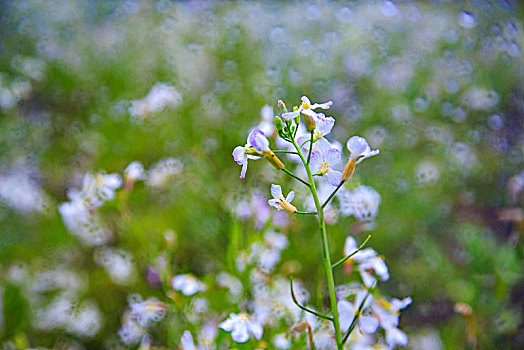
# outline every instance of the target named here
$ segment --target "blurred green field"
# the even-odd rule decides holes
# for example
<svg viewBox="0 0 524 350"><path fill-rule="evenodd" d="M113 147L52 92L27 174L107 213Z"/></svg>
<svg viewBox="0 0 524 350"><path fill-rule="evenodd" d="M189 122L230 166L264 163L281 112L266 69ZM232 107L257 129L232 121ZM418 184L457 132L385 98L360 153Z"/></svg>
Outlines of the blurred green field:
<svg viewBox="0 0 524 350"><path fill-rule="evenodd" d="M381 197L378 215L371 225L341 215L328 228L333 256L342 257L346 236L353 235L360 243L371 233L370 245L385 258L391 278L378 286L387 296L412 296L413 303L402 314L400 327L408 334L411 349L520 349L524 347L524 290L523 267L524 112L521 5L518 1L399 2L379 1L335 2L321 1L299 2L41 1L1 1L0 6L0 291L1 298L0 339L3 349L47 348L70 349L181 348L180 339L186 329L197 335L208 317L217 323L245 307L255 292L249 289L250 275L238 268L239 256L271 229L286 235L289 243L274 271L275 276L295 276L309 293L309 305L321 311L328 305L315 218L273 214L268 222L256 222L257 213L240 214L255 193L268 197L271 183L297 192L297 203L303 203L307 196L298 183L276 172L268 162L251 162L245 179L239 180L240 168L233 160L232 149L244 144L250 129L260 124L263 105L270 105L277 114L277 100L283 99L289 107L298 105L303 94L315 101L334 101L329 112L337 122L329 139L344 144L351 135L365 136L373 149L380 148L380 155L360 164L348 188L361 184L374 187ZM125 168L135 160L149 170L147 180L127 183L93 213L104 231L100 242L74 234L57 208L71 199L71 189L81 189L84 173L124 174ZM124 344L118 333L132 293L154 297L170 306L165 318L149 330L152 345ZM73 301L72 309L96 309L94 332L60 324L47 307L64 294ZM263 339L242 344L229 343L229 334L219 330L215 348L274 349L273 336L290 330L282 319L272 327L265 327ZM171 288L171 277L190 272L209 286L201 298L189 298ZM237 277L245 287L238 299L215 281L223 270ZM348 282L354 279L338 270L335 280ZM290 348L307 348L304 334ZM203 298L210 311L197 313ZM154 96L155 87L168 97ZM168 166L158 162L173 157Z"/></svg>

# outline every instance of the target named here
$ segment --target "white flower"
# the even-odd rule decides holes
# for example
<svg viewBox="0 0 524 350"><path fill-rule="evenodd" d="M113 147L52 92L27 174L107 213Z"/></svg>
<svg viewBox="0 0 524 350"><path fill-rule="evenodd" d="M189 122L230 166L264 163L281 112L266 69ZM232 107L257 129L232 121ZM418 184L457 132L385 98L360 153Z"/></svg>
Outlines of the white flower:
<svg viewBox="0 0 524 350"><path fill-rule="evenodd" d="M255 160L260 159L260 157L248 154L250 146L251 145L247 144L244 147L240 146L238 146L234 149L232 155L233 153L234 160L238 163L236 164L242 165L242 168L240 176L241 179L245 178L245 175L247 171L248 161L248 159L252 159Z"/></svg>
<svg viewBox="0 0 524 350"><path fill-rule="evenodd" d="M138 161L133 161L128 165L124 171L124 177L126 181L132 181L145 180L146 176L146 173L142 164Z"/></svg>
<svg viewBox="0 0 524 350"><path fill-rule="evenodd" d="M68 190L68 196L71 200L82 199L87 202L91 207L100 207L105 201L112 200L115 196L115 190L122 185L122 180L119 174L108 174L100 173L93 175L90 173L85 173L83 180L82 188L80 192L74 189Z"/></svg>
<svg viewBox="0 0 524 350"><path fill-rule="evenodd" d="M313 151L311 155L310 166L313 173L318 173L322 176L326 176L330 184L334 186L338 186L341 181L342 173L332 168L341 161L341 152L336 148L331 146L327 140L324 142L318 142L318 149Z"/></svg>
<svg viewBox="0 0 524 350"><path fill-rule="evenodd" d="M129 113L133 121L140 121L147 116L151 114L160 112L167 107L171 108L175 108L179 106L182 100L182 95L173 87L164 83L156 83L149 92L143 99L130 101L131 105L129 108Z"/></svg>
<svg viewBox="0 0 524 350"><path fill-rule="evenodd" d="M201 292L207 290L206 285L196 279L193 275L189 274L179 275L175 276L172 280L172 285L175 290L181 291L184 295L188 296L193 295L198 292Z"/></svg>
<svg viewBox="0 0 524 350"><path fill-rule="evenodd" d="M390 328L385 330L386 341L387 345L393 348L397 346L406 346L408 342L408 338L406 334L402 331L397 328Z"/></svg>
<svg viewBox="0 0 524 350"><path fill-rule="evenodd" d="M171 158L166 158L154 164L149 170L147 176L147 184L152 187L163 187L172 177L181 173L183 169L183 164L179 159Z"/></svg>
<svg viewBox="0 0 524 350"><path fill-rule="evenodd" d="M329 109L333 103L332 101L325 102L320 104L316 103L312 105L310 101L306 96L302 96L301 100L302 102L297 111L290 112L281 114L285 120L289 120L295 118L301 113L314 118L318 115L314 112L315 109L320 108L325 109Z"/></svg>
<svg viewBox="0 0 524 350"><path fill-rule="evenodd" d="M340 326L344 332L348 330L360 306L367 294L367 290L362 290L357 293L354 303L352 303L346 300L343 300L338 303ZM359 317L357 325L363 333L370 334L375 333L380 322L374 317L365 313L373 301L373 297L370 295L366 300L362 311L362 315Z"/></svg>
<svg viewBox="0 0 524 350"><path fill-rule="evenodd" d="M372 304L373 312L376 314L380 321L380 326L385 329L393 328L398 326L399 320L400 310L404 309L412 303L412 297L407 297L401 300L394 298L390 302L382 298L377 300Z"/></svg>
<svg viewBox="0 0 524 350"><path fill-rule="evenodd" d="M365 159L379 154L380 150L371 150L370 146L365 138L358 136L353 136L348 140L347 144L347 148L350 153L350 160L354 161L358 164Z"/></svg>
<svg viewBox="0 0 524 350"><path fill-rule="evenodd" d="M349 262L356 261L358 264L358 269L364 283L369 288L377 281L373 274L374 273L383 281L387 281L389 278L389 274L387 266L382 258L378 255L376 251L371 248L368 248L361 250L354 255L348 260ZM357 244L353 237L348 236L345 243L344 253L347 255L351 254L357 250Z"/></svg>
<svg viewBox="0 0 524 350"><path fill-rule="evenodd" d="M250 320L248 315L243 313L239 314L232 313L229 318L225 321L219 324L219 327L228 332L232 332L231 335L233 340L238 343L244 343L248 341L251 334L257 339L261 339L263 333L263 329L261 325L254 321Z"/></svg>
<svg viewBox="0 0 524 350"><path fill-rule="evenodd" d="M330 133L334 125L335 121L335 120L332 116L327 117L322 113L318 113L315 119L316 123L316 127L314 131L314 136L313 140L316 141L320 139Z"/></svg>
<svg viewBox="0 0 524 350"><path fill-rule="evenodd" d="M376 217L381 199L380 195L372 187L361 185L350 191L345 190L339 191L337 196L340 204L340 211L343 216L348 216L352 215L360 221L366 222L367 221L372 221Z"/></svg>
<svg viewBox="0 0 524 350"><path fill-rule="evenodd" d="M294 199L295 195L294 191L289 192L288 196L284 198L282 191L281 186L273 184L271 186L271 193L274 199L268 200L269 205L280 210L285 210L291 213L293 213L297 211L296 207L295 207L289 203Z"/></svg>
<svg viewBox="0 0 524 350"><path fill-rule="evenodd" d="M135 318L137 323L142 327L150 327L164 318L168 307L166 304L153 297L143 300L141 296L137 294L133 294L128 297L131 313Z"/></svg>

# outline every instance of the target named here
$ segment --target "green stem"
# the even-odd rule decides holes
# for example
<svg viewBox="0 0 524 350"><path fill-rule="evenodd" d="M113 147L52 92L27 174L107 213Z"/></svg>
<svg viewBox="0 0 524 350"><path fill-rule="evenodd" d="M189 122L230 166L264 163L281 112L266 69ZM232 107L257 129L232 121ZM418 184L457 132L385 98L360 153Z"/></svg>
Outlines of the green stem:
<svg viewBox="0 0 524 350"><path fill-rule="evenodd" d="M294 151L278 150L273 150L274 153L282 153L293 154L298 155L298 153Z"/></svg>
<svg viewBox="0 0 524 350"><path fill-rule="evenodd" d="M290 279L290 290L293 302L301 309L305 311L315 315L318 317L322 318L332 321L334 320L332 318L328 316L310 309L301 305L297 300L294 293L293 286L293 281L294 280Z"/></svg>
<svg viewBox="0 0 524 350"><path fill-rule="evenodd" d="M308 153L307 164L309 165L311 157L313 145L314 133L312 130L311 132L310 145Z"/></svg>
<svg viewBox="0 0 524 350"><path fill-rule="evenodd" d="M332 265L332 267L333 269L343 263L349 259L362 249L369 240L371 237L371 235L368 235L368 237L366 239L355 251L344 258L338 261Z"/></svg>
<svg viewBox="0 0 524 350"><path fill-rule="evenodd" d="M295 214L304 215L316 215L319 213L315 212L306 212L296 211Z"/></svg>
<svg viewBox="0 0 524 350"><path fill-rule="evenodd" d="M367 300L370 295L376 284L375 284L369 289L367 294L361 303L353 319L351 324L348 329L343 339L342 340L342 346L348 340L349 336L356 326L359 319L362 313L362 311Z"/></svg>
<svg viewBox="0 0 524 350"><path fill-rule="evenodd" d="M322 207L320 203L312 173L306 160L295 140L293 138L292 142L296 149L305 167L310 184L310 189L317 209L322 241L323 251L324 266L327 279L331 304L333 323L335 330L335 339L339 350L343 349L342 337L341 334L335 289L335 285L333 271L331 267L331 263L327 235L326 226Z"/></svg>
<svg viewBox="0 0 524 350"><path fill-rule="evenodd" d="M341 187L343 186L344 182L345 181L341 181L341 182L336 188L329 196L326 200L322 205L322 208L324 208L329 202Z"/></svg>
<svg viewBox="0 0 524 350"><path fill-rule="evenodd" d="M290 176L301 182L307 186L310 187L310 184L306 181L302 179L285 168L281 169L281 170Z"/></svg>

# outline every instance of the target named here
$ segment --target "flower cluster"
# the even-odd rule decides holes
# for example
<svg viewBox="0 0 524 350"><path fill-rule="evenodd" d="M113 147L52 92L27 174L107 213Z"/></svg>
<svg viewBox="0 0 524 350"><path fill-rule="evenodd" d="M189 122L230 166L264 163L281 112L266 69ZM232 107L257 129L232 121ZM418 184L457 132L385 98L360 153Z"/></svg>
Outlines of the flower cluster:
<svg viewBox="0 0 524 350"><path fill-rule="evenodd" d="M407 336L397 328L399 311L411 303L410 297L403 300L394 299L390 302L380 296L375 289L379 281L388 281L389 272L383 258L373 249L363 247L367 240L359 247L352 236L347 237L344 252L347 256L333 265L330 260L326 229L326 222L333 223L337 221L338 210L329 202L334 198L338 199L341 216L353 216L363 223L373 221L377 213L381 198L373 188L361 185L349 189L344 186L352 177L358 165L364 160L379 154L379 149L373 150L364 137L354 136L348 139L346 147L349 152L345 168L337 169L343 157L341 148L336 141L330 142L327 138L336 123L334 118L314 111L318 109L329 109L333 102L313 103L304 95L300 105L289 112L284 102L279 100L278 104L281 114L275 116L275 130L280 139L276 144L283 145L284 150L272 150L268 139L262 130L254 129L249 133L246 145L236 147L233 152L234 160L242 167L241 178L245 178L248 160L257 160L264 157L276 168L308 188L311 194L303 204L308 211L301 211L291 203L295 198L294 190L285 196L280 185L272 184L270 192L273 198L268 200L269 206L291 214L317 216L320 224L325 267L332 308L332 316L325 315L303 305L307 298L303 298L299 301L294 294L291 282L291 299L298 314L294 314L285 307L278 312L279 297L268 292L273 288L254 288L253 317L245 313L232 315L219 326L226 331L231 331L233 340L242 343L248 341L250 334L259 340L262 335L262 325L272 325L275 312L279 315L292 315L289 320L295 322L292 332L309 332L310 342L315 342L316 347L323 349L342 348L347 341L353 347L371 346L375 343L372 336L381 327L384 331L385 344L390 347L407 345ZM349 275L355 265L363 282L345 296L338 293L332 270L343 263ZM278 152L289 155L295 163L302 162L304 169L287 168L277 156ZM285 337L275 342L276 348L288 348L291 344ZM300 315L303 311L320 318L320 322L314 319L301 319ZM273 260L277 262L280 257L279 251ZM301 114L305 121L305 129L301 123ZM287 244L278 244L282 250ZM263 115L269 113L266 106ZM257 273L251 275L257 281ZM352 295L353 301L345 299ZM257 256L262 261L263 254ZM281 305L287 304L281 300Z"/></svg>

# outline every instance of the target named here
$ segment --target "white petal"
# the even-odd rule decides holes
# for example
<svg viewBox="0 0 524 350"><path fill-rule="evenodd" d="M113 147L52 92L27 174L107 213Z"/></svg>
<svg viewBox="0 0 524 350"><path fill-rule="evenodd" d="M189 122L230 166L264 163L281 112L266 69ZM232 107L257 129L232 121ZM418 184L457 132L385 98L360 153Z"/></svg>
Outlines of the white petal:
<svg viewBox="0 0 524 350"><path fill-rule="evenodd" d="M275 199L284 198L282 192L281 186L279 185L272 184L271 187L271 193L272 195Z"/></svg>
<svg viewBox="0 0 524 350"><path fill-rule="evenodd" d="M259 340L262 337L263 333L263 329L261 325L257 323L252 321L248 321L247 325L249 330L254 337Z"/></svg>
<svg viewBox="0 0 524 350"><path fill-rule="evenodd" d="M288 120L292 119L296 117L300 114L301 109L299 109L299 110L291 112L287 112L282 114L282 118L287 121Z"/></svg>
<svg viewBox="0 0 524 350"><path fill-rule="evenodd" d="M233 340L238 343L245 343L249 338L249 336L246 323L244 322L238 322L235 326L231 334Z"/></svg>
<svg viewBox="0 0 524 350"><path fill-rule="evenodd" d="M193 350L197 349L195 347L193 338L190 332L189 331L185 331L182 336L180 340L182 347L183 350Z"/></svg>
<svg viewBox="0 0 524 350"><path fill-rule="evenodd" d="M363 332L369 334L374 333L377 329L379 324L378 320L374 317L370 316L361 316L359 320L359 325Z"/></svg>
<svg viewBox="0 0 524 350"><path fill-rule="evenodd" d="M408 341L408 339L407 335L403 332L396 328L386 329L386 341L388 345L392 347L399 346L403 346L407 345Z"/></svg>
<svg viewBox="0 0 524 350"><path fill-rule="evenodd" d="M344 249L344 254L347 255L351 254L358 248L357 244L355 240L352 236L348 236L346 239Z"/></svg>
<svg viewBox="0 0 524 350"><path fill-rule="evenodd" d="M342 172L330 169L327 171L326 176L328 180L331 185L336 187L337 186L340 184L342 176Z"/></svg>
<svg viewBox="0 0 524 350"><path fill-rule="evenodd" d="M295 194L294 191L293 191L289 192L289 193L286 199L286 202L290 203L295 198Z"/></svg>

